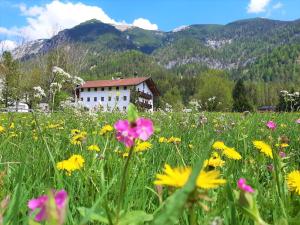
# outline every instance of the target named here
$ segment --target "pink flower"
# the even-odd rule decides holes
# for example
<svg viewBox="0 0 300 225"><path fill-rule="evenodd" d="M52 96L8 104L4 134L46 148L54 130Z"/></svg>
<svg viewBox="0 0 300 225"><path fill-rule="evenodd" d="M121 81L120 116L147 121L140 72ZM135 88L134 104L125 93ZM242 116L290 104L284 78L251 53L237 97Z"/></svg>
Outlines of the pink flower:
<svg viewBox="0 0 300 225"><path fill-rule="evenodd" d="M268 121L266 124L266 125L269 129L274 130L276 129L276 123L272 121Z"/></svg>
<svg viewBox="0 0 300 225"><path fill-rule="evenodd" d="M239 189L246 192L251 193L255 192L254 191L252 187L246 184L246 179L244 178L240 178L237 183Z"/></svg>
<svg viewBox="0 0 300 225"><path fill-rule="evenodd" d="M150 119L140 118L136 120L136 132L139 138L140 139L144 141L148 140L149 138L154 132L153 122Z"/></svg>
<svg viewBox="0 0 300 225"><path fill-rule="evenodd" d="M153 124L151 120L149 119L142 118L138 118L135 123L129 123L129 121L125 120L120 120L116 122L114 126L117 132L116 136L117 140L125 144L126 147L132 147L134 144L135 139L139 138L140 139L144 141L146 141L154 132Z"/></svg>
<svg viewBox="0 0 300 225"><path fill-rule="evenodd" d="M39 222L45 220L47 217L47 205L49 197L47 195L43 195L35 199L33 199L28 202L28 206L32 213L37 209L39 209L39 211L37 215L35 216L35 220ZM56 192L54 197L57 209L58 214L60 217L63 213L62 212L64 209L66 205L67 199L67 193L65 190L61 190L61 191Z"/></svg>
<svg viewBox="0 0 300 225"><path fill-rule="evenodd" d="M114 126L117 132L116 139L117 137L117 140L125 144L126 147L132 147L134 143L135 138L137 138L136 128L131 126L131 124L126 120L118 120L120 121L116 122Z"/></svg>
<svg viewBox="0 0 300 225"><path fill-rule="evenodd" d="M300 124L300 118L295 121L297 122L295 123Z"/></svg>

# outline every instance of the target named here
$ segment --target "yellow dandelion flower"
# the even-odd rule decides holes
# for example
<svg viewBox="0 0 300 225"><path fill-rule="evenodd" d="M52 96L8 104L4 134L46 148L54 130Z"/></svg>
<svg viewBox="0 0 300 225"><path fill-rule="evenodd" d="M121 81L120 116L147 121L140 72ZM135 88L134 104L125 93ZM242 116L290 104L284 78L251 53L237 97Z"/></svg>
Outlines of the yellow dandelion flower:
<svg viewBox="0 0 300 225"><path fill-rule="evenodd" d="M226 147L223 151L222 153L228 158L230 159L239 160L242 158L241 156L234 148Z"/></svg>
<svg viewBox="0 0 300 225"><path fill-rule="evenodd" d="M192 170L190 167L182 168L176 168L172 169L170 165L166 164L164 170L164 174L157 174L156 177L157 178L154 182L155 185L164 185L179 188L185 185L189 178L191 174ZM207 172L202 170L199 174L197 180L196 185L198 188L207 189L217 188L219 186L223 184L225 184L225 180L219 178L220 172L215 170L214 170Z"/></svg>
<svg viewBox="0 0 300 225"><path fill-rule="evenodd" d="M165 143L169 140L168 139L164 137L160 137L159 139L159 143Z"/></svg>
<svg viewBox="0 0 300 225"><path fill-rule="evenodd" d="M134 147L134 151L137 152L141 152L149 149L153 146L152 145L150 142L144 141L146 142L142 142L136 143L138 144Z"/></svg>
<svg viewBox="0 0 300 225"><path fill-rule="evenodd" d="M83 143L82 142L86 139L87 133L85 132L81 132L78 134L74 135L71 139L71 144L75 145L79 145Z"/></svg>
<svg viewBox="0 0 300 225"><path fill-rule="evenodd" d="M188 145L189 149L193 149L195 147L191 144Z"/></svg>
<svg viewBox="0 0 300 225"><path fill-rule="evenodd" d="M176 144L181 142L181 138L171 136L167 141L168 143L172 143Z"/></svg>
<svg viewBox="0 0 300 225"><path fill-rule="evenodd" d="M72 172L76 170L80 170L84 165L85 160L84 159L81 155L72 155L69 159L65 160L62 161L57 163L56 166L58 170L64 170L69 174L67 175L71 175Z"/></svg>
<svg viewBox="0 0 300 225"><path fill-rule="evenodd" d="M240 154L233 148L229 147L224 144L224 142L218 141L216 141L213 145L212 147L216 150L218 150L222 151L222 154L226 156L228 158L236 160L240 160L242 158Z"/></svg>
<svg viewBox="0 0 300 225"><path fill-rule="evenodd" d="M219 167L223 167L225 163L226 162L222 160L218 153L214 152L212 157L211 157L207 160L204 161L204 168L210 166L215 168Z"/></svg>
<svg viewBox="0 0 300 225"><path fill-rule="evenodd" d="M105 134L110 132L113 131L114 128L110 125L106 125L102 127L99 133L101 135L105 135Z"/></svg>
<svg viewBox="0 0 300 225"><path fill-rule="evenodd" d="M15 126L14 122L12 122L9 127L10 129L14 129L15 127Z"/></svg>
<svg viewBox="0 0 300 225"><path fill-rule="evenodd" d="M273 155L271 147L269 145L262 141L253 141L253 145L259 150L260 150L260 152L264 153L264 154L272 159L273 159Z"/></svg>
<svg viewBox="0 0 300 225"><path fill-rule="evenodd" d="M225 142L217 141L213 144L212 148L213 146L213 149L220 150L224 150L227 146L223 143Z"/></svg>
<svg viewBox="0 0 300 225"><path fill-rule="evenodd" d="M277 144L274 146L284 148L289 147L289 144L285 143L281 143L283 144Z"/></svg>
<svg viewBox="0 0 300 225"><path fill-rule="evenodd" d="M93 145L88 146L88 150L91 151L100 151L100 147L99 149L98 145L93 144Z"/></svg>
<svg viewBox="0 0 300 225"><path fill-rule="evenodd" d="M5 128L4 127L0 125L0 134L5 132Z"/></svg>
<svg viewBox="0 0 300 225"><path fill-rule="evenodd" d="M285 128L288 126L285 124L280 124L280 127Z"/></svg>
<svg viewBox="0 0 300 225"><path fill-rule="evenodd" d="M122 154L123 158L128 157L130 155L128 154L130 153L126 152Z"/></svg>
<svg viewBox="0 0 300 225"><path fill-rule="evenodd" d="M82 168L85 161L83 157L80 155L73 155L68 159L72 162L73 162L74 165L76 169L80 169Z"/></svg>
<svg viewBox="0 0 300 225"><path fill-rule="evenodd" d="M80 133L81 131L78 129L72 129L71 132L72 137L73 136Z"/></svg>
<svg viewBox="0 0 300 225"><path fill-rule="evenodd" d="M62 129L64 128L60 125L62 124L60 124L56 123L58 124L50 124L47 126L45 127L48 129Z"/></svg>
<svg viewBox="0 0 300 225"><path fill-rule="evenodd" d="M287 181L288 187L291 192L296 192L299 196L300 194L300 171L295 170L293 171L287 175Z"/></svg>

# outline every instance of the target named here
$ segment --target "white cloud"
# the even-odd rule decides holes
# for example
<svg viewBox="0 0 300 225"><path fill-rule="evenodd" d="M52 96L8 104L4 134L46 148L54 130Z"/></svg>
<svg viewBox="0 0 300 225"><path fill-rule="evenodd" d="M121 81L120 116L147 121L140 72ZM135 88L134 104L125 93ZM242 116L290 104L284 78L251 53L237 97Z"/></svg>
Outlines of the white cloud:
<svg viewBox="0 0 300 225"><path fill-rule="evenodd" d="M157 24L153 24L148 20L143 18L139 18L134 20L132 25L138 27L143 28L141 29L152 30L158 30L158 28Z"/></svg>
<svg viewBox="0 0 300 225"><path fill-rule="evenodd" d="M283 4L280 2L276 3L274 6L273 4L273 9L279 9L283 7Z"/></svg>
<svg viewBox="0 0 300 225"><path fill-rule="evenodd" d="M248 13L260 13L265 12L267 7L271 1L272 0L250 0L250 2L248 6Z"/></svg>
<svg viewBox="0 0 300 225"><path fill-rule="evenodd" d="M27 25L23 27L11 29L1 28L0 26L0 33L13 35L20 36L28 40L33 40L38 39L49 38L56 34L59 31L63 29L71 28L79 24L88 20L95 19L99 20L105 23L116 25L133 25L145 29L153 30L157 30L158 28L156 24L152 24L149 20L141 18L134 20L133 24L128 24L124 21L118 22L113 19L106 14L100 7L87 5L79 2L78 3L66 2L59 0L55 0L45 5L28 7L24 4L17 5L22 15L26 17Z"/></svg>
<svg viewBox="0 0 300 225"><path fill-rule="evenodd" d="M0 27L0 34L10 36L18 36L19 34L17 30L17 28L14 28L8 29L4 27Z"/></svg>
<svg viewBox="0 0 300 225"><path fill-rule="evenodd" d="M0 53L4 52L5 51L10 51L16 48L17 47L17 43L13 41L9 40L2 40L4 41L0 41Z"/></svg>

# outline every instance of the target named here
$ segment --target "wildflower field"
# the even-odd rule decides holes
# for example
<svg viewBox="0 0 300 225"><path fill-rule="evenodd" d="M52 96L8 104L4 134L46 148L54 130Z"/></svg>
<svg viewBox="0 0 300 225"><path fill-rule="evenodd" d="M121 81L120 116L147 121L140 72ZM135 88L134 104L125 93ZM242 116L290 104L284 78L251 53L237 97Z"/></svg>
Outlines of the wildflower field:
<svg viewBox="0 0 300 225"><path fill-rule="evenodd" d="M0 115L0 224L129 224L201 224L228 225L239 224L300 224L300 113L283 114L269 113L264 114L206 113L170 113L138 114L132 106L127 114L92 114L68 111L50 114L28 113L9 113Z"/></svg>

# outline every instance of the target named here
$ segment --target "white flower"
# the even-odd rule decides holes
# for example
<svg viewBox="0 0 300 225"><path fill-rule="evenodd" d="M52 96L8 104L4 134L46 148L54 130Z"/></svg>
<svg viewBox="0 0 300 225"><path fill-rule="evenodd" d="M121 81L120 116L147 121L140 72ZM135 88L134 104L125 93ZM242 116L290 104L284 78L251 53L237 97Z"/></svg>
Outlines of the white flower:
<svg viewBox="0 0 300 225"><path fill-rule="evenodd" d="M76 85L82 85L84 82L85 81L81 78L77 76L73 76L72 79L72 83Z"/></svg>
<svg viewBox="0 0 300 225"><path fill-rule="evenodd" d="M33 94L35 98L39 98L40 99L46 96L45 91L39 86L35 86L37 87L33 87L34 93L35 94Z"/></svg>
<svg viewBox="0 0 300 225"><path fill-rule="evenodd" d="M54 83L56 82L50 84L50 91L53 93L60 90L62 87L62 85L58 83Z"/></svg>
<svg viewBox="0 0 300 225"><path fill-rule="evenodd" d="M62 68L55 66L54 66L52 70L53 73L57 76L58 76L58 78L64 81L65 80L71 80L72 76L68 73L63 70Z"/></svg>

